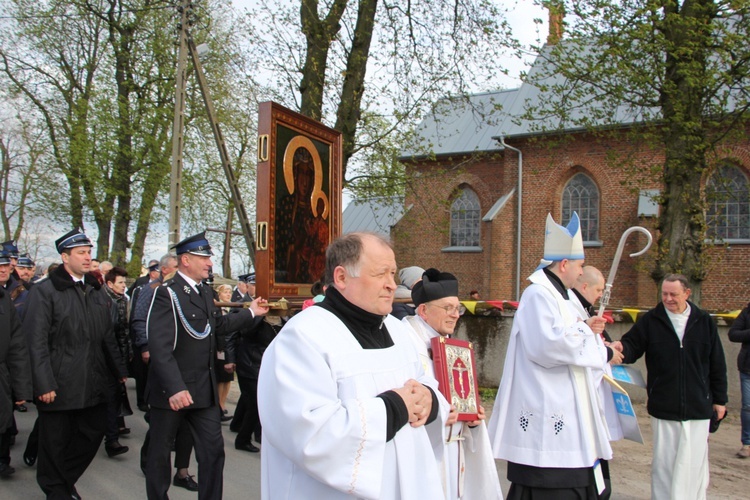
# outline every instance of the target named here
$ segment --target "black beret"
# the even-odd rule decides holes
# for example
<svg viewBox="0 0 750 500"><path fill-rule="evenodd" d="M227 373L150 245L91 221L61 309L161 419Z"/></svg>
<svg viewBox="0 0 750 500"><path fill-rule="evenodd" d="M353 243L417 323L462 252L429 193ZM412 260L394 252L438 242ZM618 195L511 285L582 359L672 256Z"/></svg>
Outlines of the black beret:
<svg viewBox="0 0 750 500"><path fill-rule="evenodd" d="M453 274L438 271L437 269L431 268L425 271L422 276L422 281L416 283L413 288L411 294L413 303L417 306L424 303L447 297L458 297L458 282L456 278Z"/></svg>

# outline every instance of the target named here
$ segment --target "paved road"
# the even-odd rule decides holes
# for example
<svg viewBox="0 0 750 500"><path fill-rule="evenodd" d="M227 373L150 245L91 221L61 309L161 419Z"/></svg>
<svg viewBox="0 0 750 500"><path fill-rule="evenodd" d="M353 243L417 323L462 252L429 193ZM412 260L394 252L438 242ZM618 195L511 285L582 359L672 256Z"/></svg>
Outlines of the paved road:
<svg viewBox="0 0 750 500"><path fill-rule="evenodd" d="M126 425L131 428L131 434L122 438L120 443L130 447L130 451L115 458L107 457L103 444L94 460L77 484L77 490L85 500L145 499L145 480L139 465L139 452L147 427L142 413L135 408L134 380L128 382L130 400L136 414L126 418ZM260 455L234 450L234 435L224 423L223 428L226 456L224 475L224 499L256 500L260 498ZM17 471L10 479L0 481L0 497L4 500L26 500L43 499L44 495L36 482L36 467L28 467L23 462L22 455L26 445L27 438L36 417L36 411L34 405L27 405L30 411L24 413L15 412L19 432L15 446L11 450L11 463ZM176 500L197 500L197 494L172 486L169 491L170 498ZM230 413L234 411L238 391L233 387L228 406ZM197 474L197 465L193 454L190 469L191 474Z"/></svg>

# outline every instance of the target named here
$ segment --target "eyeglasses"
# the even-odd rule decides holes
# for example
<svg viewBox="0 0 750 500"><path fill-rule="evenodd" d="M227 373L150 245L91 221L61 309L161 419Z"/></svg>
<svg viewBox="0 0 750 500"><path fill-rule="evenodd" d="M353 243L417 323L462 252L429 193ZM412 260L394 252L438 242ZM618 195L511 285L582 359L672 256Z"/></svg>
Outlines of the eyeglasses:
<svg viewBox="0 0 750 500"><path fill-rule="evenodd" d="M466 311L465 305L460 304L457 306L440 306L433 304L426 303L425 305L439 308L444 310L447 314L451 314L458 313L459 316L463 315Z"/></svg>

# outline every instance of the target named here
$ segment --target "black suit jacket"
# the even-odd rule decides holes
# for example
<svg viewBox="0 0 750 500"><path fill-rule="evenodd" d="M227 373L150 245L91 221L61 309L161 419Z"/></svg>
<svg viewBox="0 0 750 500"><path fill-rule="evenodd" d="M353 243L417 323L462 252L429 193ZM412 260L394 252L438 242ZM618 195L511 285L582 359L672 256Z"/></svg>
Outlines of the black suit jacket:
<svg viewBox="0 0 750 500"><path fill-rule="evenodd" d="M146 275L138 277L134 282L127 290L127 294L130 299L134 301L133 292L139 287L145 285L149 283L150 279L149 272Z"/></svg>
<svg viewBox="0 0 750 500"><path fill-rule="evenodd" d="M247 294L243 295L238 291L240 290L235 289L232 294L231 298L231 302L241 302L252 301L252 298Z"/></svg>
<svg viewBox="0 0 750 500"><path fill-rule="evenodd" d="M218 404L214 367L217 335L239 329L254 322L251 310L242 310L235 314L223 316L213 302L213 295L209 289L199 295L178 272L174 277L155 290L155 295L149 311L147 321L148 343L150 352L149 373L145 396L147 403L158 408L169 409L169 398L180 391L188 390L194 402L188 409L209 407ZM208 323L211 327L211 333L203 339L197 339L190 335L183 325L167 288L171 289L176 295L185 319L196 332L204 332Z"/></svg>

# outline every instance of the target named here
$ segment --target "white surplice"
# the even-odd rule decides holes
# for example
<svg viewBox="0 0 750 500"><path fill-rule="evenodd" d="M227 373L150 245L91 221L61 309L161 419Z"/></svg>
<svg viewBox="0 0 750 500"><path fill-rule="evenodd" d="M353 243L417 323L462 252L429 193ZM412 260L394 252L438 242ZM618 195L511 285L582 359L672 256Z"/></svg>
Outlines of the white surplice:
<svg viewBox="0 0 750 500"><path fill-rule="evenodd" d="M493 458L486 426L484 422L472 429L464 421L443 427L442 441L444 448L442 460L443 487L449 500L462 498L466 500L486 500L503 498L494 458ZM440 335L419 316L407 316L401 321L410 326L411 333L410 337L418 353L426 374L434 378L434 367L429 351L431 339ZM430 432L439 430L433 427Z"/></svg>
<svg viewBox="0 0 750 500"><path fill-rule="evenodd" d="M339 499L350 498L422 500L443 498L436 456L442 455L442 448L432 446L426 427L434 426L443 427L448 414L447 404L441 405L438 419L428 426L414 428L407 424L400 429L391 441L386 442L386 412L384 402L377 394L402 387L407 380L415 379L438 392L436 381L425 374L403 324L391 315L386 317L385 324L395 345L382 349L363 349L341 320L321 307L311 307L293 316L265 352L259 376L258 393L259 412L263 426L263 442L261 452L261 490L263 499Z"/></svg>
<svg viewBox="0 0 750 500"><path fill-rule="evenodd" d="M516 463L537 467L566 468L592 467L598 458L611 459L612 455L602 402L598 392L598 385L607 362L606 348L596 340L596 336L584 322L580 321L575 307L558 292L542 270L538 270L528 278L533 283L524 292L514 318L500 386L488 428L494 456Z"/></svg>
<svg viewBox="0 0 750 500"><path fill-rule="evenodd" d="M599 388L599 395L604 406L606 422L608 427L611 441L617 441L623 439L624 436L615 405L611 387L611 385L605 381L602 380L598 382ZM581 303L578 297L572 290L568 290L568 294L570 301L575 307L582 319L587 319L591 316ZM607 363L604 368L604 373L612 378L611 364ZM604 347L603 338L599 335L595 335L596 342Z"/></svg>

